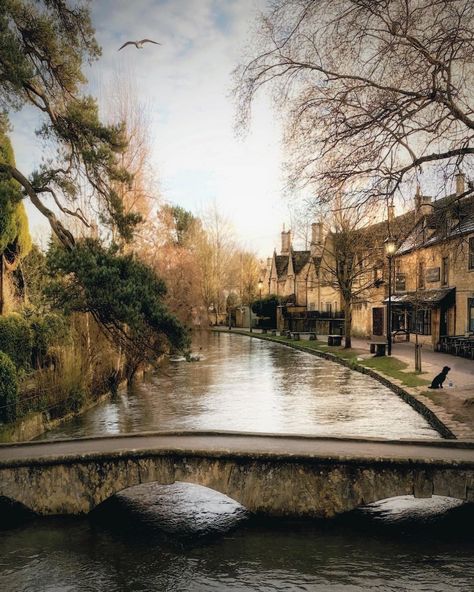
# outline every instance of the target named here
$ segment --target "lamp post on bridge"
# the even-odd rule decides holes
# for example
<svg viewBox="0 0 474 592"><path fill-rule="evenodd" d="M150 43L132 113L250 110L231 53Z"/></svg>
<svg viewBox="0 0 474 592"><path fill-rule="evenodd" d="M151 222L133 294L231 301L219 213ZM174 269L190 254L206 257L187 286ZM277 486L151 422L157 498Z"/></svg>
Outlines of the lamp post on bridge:
<svg viewBox="0 0 474 592"><path fill-rule="evenodd" d="M396 250L396 244L393 238L389 236L384 242L385 250L387 256L388 262L388 294L386 330L387 334L387 354L391 356L392 346L392 318L391 303L392 281L392 259L394 254Z"/></svg>

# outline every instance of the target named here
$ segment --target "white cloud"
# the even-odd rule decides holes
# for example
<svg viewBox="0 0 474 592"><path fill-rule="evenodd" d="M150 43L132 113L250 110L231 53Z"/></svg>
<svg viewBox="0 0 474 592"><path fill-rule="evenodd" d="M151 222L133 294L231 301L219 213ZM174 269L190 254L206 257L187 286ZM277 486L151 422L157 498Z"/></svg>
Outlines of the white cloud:
<svg viewBox="0 0 474 592"><path fill-rule="evenodd" d="M264 0L136 0L101 0L92 4L98 40L103 48L103 57L88 71L92 92L103 96L115 69L123 67L132 71L140 94L151 107L151 134L154 141L154 159L165 197L194 210L213 200L231 218L243 242L263 255L271 253L282 222L286 217L286 208L280 199L282 181L280 171L281 157L280 130L268 101L262 97L257 104L251 134L243 141L234 137L234 105L230 98L232 69L238 64L257 10L264 5ZM163 46L147 45L142 51L130 46L117 53L124 40L150 38L161 42ZM18 131L15 138L17 157L31 160L32 154L25 153L26 139Z"/></svg>

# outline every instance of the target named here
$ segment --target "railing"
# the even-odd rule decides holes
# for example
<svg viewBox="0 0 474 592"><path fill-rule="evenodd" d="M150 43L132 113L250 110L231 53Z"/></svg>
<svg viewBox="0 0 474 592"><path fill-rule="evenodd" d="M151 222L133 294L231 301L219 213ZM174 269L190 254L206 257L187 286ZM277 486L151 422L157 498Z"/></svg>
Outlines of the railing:
<svg viewBox="0 0 474 592"><path fill-rule="evenodd" d="M342 320L345 318L344 311L309 311L289 312L283 309L283 316L287 318L295 320L297 319L332 320Z"/></svg>

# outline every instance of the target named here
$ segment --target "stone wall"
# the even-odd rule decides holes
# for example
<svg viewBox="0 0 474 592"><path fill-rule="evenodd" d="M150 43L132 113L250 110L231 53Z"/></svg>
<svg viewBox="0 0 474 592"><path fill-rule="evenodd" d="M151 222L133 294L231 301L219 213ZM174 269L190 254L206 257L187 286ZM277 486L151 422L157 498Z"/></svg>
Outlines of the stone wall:
<svg viewBox="0 0 474 592"><path fill-rule="evenodd" d="M429 497L434 494L474 501L474 468L439 465L429 463L419 464L401 460L375 460L359 461L277 457L271 458L253 456L234 458L228 456L210 457L189 453L131 453L109 457L82 458L66 461L42 459L17 466L0 466L0 495L20 503L41 515L86 513L119 491L143 483L156 482L169 485L175 481L189 482L205 486L225 494L242 504L250 511L271 516L303 516L327 518L365 504L395 496L413 494L417 497Z"/></svg>

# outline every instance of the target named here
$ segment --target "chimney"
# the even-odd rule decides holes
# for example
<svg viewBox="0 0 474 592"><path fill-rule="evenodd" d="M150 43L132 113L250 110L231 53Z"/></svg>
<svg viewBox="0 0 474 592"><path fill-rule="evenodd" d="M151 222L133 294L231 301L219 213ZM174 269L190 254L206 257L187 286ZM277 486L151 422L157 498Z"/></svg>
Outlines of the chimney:
<svg viewBox="0 0 474 592"><path fill-rule="evenodd" d="M312 232L311 245L317 245L321 244L322 240L321 231L322 233L322 224L320 223L312 223L311 228Z"/></svg>
<svg viewBox="0 0 474 592"><path fill-rule="evenodd" d="M417 186L415 197L415 210L417 214L417 216L420 210L422 197L421 194L420 186L418 183Z"/></svg>
<svg viewBox="0 0 474 592"><path fill-rule="evenodd" d="M270 272L272 264L272 258L270 257L268 257L266 261L266 263L267 271Z"/></svg>
<svg viewBox="0 0 474 592"><path fill-rule="evenodd" d="M431 201L431 197L429 196L421 196L420 213L421 216L427 216L432 213L433 205L432 207Z"/></svg>
<svg viewBox="0 0 474 592"><path fill-rule="evenodd" d="M456 195L459 195L465 192L465 177L464 173L459 172L461 173L459 173L455 175L456 185Z"/></svg>
<svg viewBox="0 0 474 592"><path fill-rule="evenodd" d="M393 222L393 221L395 217L395 206L392 204L388 206L388 221L389 223Z"/></svg>
<svg viewBox="0 0 474 592"><path fill-rule="evenodd" d="M316 223L312 223L311 227L312 231L312 236L311 243L310 247L311 255L314 256L321 250L317 248L322 246L324 236L323 223L322 221Z"/></svg>
<svg viewBox="0 0 474 592"><path fill-rule="evenodd" d="M287 255L290 253L291 243L291 230L285 231L284 229L281 234L281 254L283 255Z"/></svg>
<svg viewBox="0 0 474 592"><path fill-rule="evenodd" d="M429 215L432 211L431 196L423 196L420 191L420 187L418 184L415 199L415 211L417 220L422 217Z"/></svg>

